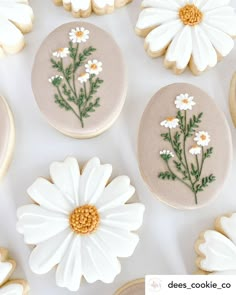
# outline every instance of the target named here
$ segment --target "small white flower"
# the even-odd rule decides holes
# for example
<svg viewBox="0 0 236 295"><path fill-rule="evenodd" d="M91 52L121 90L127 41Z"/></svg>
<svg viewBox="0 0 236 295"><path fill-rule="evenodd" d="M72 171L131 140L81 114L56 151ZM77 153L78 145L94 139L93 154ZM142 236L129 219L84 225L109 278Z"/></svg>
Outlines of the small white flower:
<svg viewBox="0 0 236 295"><path fill-rule="evenodd" d="M175 128L177 127L179 123L179 119L178 119L174 117L169 117L167 118L163 121L160 123L160 125L170 129Z"/></svg>
<svg viewBox="0 0 236 295"><path fill-rule="evenodd" d="M210 141L210 134L209 136L208 132L202 131L198 132L195 135L194 141L196 141L199 146L208 146L208 145Z"/></svg>
<svg viewBox="0 0 236 295"><path fill-rule="evenodd" d="M54 51L52 55L58 58L64 58L68 56L69 54L69 49L67 48L61 48L57 49L55 52Z"/></svg>
<svg viewBox="0 0 236 295"><path fill-rule="evenodd" d="M64 78L62 76L56 75L54 76L53 76L47 80L51 83L53 83L53 82L55 79L59 81L60 81Z"/></svg>
<svg viewBox="0 0 236 295"><path fill-rule="evenodd" d="M201 154L201 147L197 145L194 145L190 148L189 153L193 155L197 155Z"/></svg>
<svg viewBox="0 0 236 295"><path fill-rule="evenodd" d="M166 155L171 157L169 158L173 158L174 156L174 155L171 151L167 150L162 150L164 151L160 151L160 155Z"/></svg>
<svg viewBox="0 0 236 295"><path fill-rule="evenodd" d="M78 80L81 84L82 84L87 82L90 76L89 73L83 73L79 75Z"/></svg>
<svg viewBox="0 0 236 295"><path fill-rule="evenodd" d="M89 60L87 64L85 65L86 71L87 73L92 74L98 75L101 71L102 73L102 62L101 62L97 60Z"/></svg>
<svg viewBox="0 0 236 295"><path fill-rule="evenodd" d="M180 95L176 97L175 104L177 109L184 110L192 110L192 107L197 104L193 101L194 97L193 96L189 96L189 94L185 93L187 94L180 94Z"/></svg>
<svg viewBox="0 0 236 295"><path fill-rule="evenodd" d="M89 38L89 30L84 29L86 28L80 27L82 28L77 27L76 29L72 29L70 33L69 32L69 37L73 44L74 43L83 43L81 42L85 43Z"/></svg>

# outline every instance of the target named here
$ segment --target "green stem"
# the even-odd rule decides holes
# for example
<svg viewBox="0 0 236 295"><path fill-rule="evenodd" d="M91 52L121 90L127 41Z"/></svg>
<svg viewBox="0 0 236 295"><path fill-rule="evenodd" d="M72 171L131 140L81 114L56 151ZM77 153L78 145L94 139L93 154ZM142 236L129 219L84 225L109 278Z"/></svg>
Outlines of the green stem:
<svg viewBox="0 0 236 295"><path fill-rule="evenodd" d="M85 103L83 107L82 113L84 113L86 109L88 103L91 98L92 88L93 81L92 80L92 76L89 80L90 86L89 94L87 96L87 91L88 90L84 89L85 93Z"/></svg>
<svg viewBox="0 0 236 295"><path fill-rule="evenodd" d="M72 77L73 81L73 85L76 96L77 99L77 94L75 82L75 78L76 64L76 58L78 53L79 47L79 43L77 43L76 49L76 53L74 58L73 59L73 79Z"/></svg>
<svg viewBox="0 0 236 295"><path fill-rule="evenodd" d="M192 187L188 184L185 182L174 173L171 169L167 160L166 163L170 173L176 177L176 179L177 179L185 185L191 190L192 190Z"/></svg>
<svg viewBox="0 0 236 295"><path fill-rule="evenodd" d="M198 202L197 193L195 190L194 192L195 203L197 206Z"/></svg>
<svg viewBox="0 0 236 295"><path fill-rule="evenodd" d="M196 158L197 168L199 172L199 163L198 156L196 154Z"/></svg>
<svg viewBox="0 0 236 295"><path fill-rule="evenodd" d="M177 153L175 147L174 149L174 145L173 142L170 128L168 128L169 130L169 136L171 145L176 154L177 157L184 168L186 169L186 167L182 160Z"/></svg>
<svg viewBox="0 0 236 295"><path fill-rule="evenodd" d="M65 81L66 81L68 85L75 97L76 99L77 97L77 95L75 91L71 85L69 81L69 79L67 79L64 68L63 63L63 59L61 58L62 71L63 77L64 75Z"/></svg>
<svg viewBox="0 0 236 295"><path fill-rule="evenodd" d="M190 173L188 164L186 154L186 140L187 136L186 138L187 121L187 116L186 112L187 113L185 109L184 114L184 129L185 131L183 141L183 151L184 159L186 167L187 172L188 174L189 180L192 186L192 190L194 189L193 184L191 177L191 174Z"/></svg>
<svg viewBox="0 0 236 295"><path fill-rule="evenodd" d="M71 106L72 105L68 104L68 102L64 99L60 90L59 87L56 87L59 95L60 97L66 105L70 107L70 109L79 120L80 120L82 126L83 128L84 124L82 119Z"/></svg>
<svg viewBox="0 0 236 295"><path fill-rule="evenodd" d="M202 146L202 159L200 168L199 177L200 178L202 172L203 166L205 160L204 153L204 149Z"/></svg>

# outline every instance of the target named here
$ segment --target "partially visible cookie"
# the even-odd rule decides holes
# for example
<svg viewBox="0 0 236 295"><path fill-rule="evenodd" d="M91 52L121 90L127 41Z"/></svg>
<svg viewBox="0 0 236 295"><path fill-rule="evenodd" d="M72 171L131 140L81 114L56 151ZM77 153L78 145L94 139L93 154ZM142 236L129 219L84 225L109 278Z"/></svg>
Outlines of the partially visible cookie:
<svg viewBox="0 0 236 295"><path fill-rule="evenodd" d="M11 111L6 101L3 97L0 96L0 116L1 120L0 129L0 180L2 179L6 172L10 164L12 157L14 147L15 139L15 130L13 116Z"/></svg>
<svg viewBox="0 0 236 295"><path fill-rule="evenodd" d="M20 295L24 295L28 294L29 290L29 286L26 281L22 280L8 280L11 276L15 269L16 265L15 261L8 258L8 250L4 248L0 248L0 294L9 294Z"/></svg>
<svg viewBox="0 0 236 295"><path fill-rule="evenodd" d="M53 0L56 5L63 5L66 11L71 11L73 16L76 17L86 17L90 16L92 12L93 12L98 15L102 15L111 13L117 8L124 6L133 0Z"/></svg>
<svg viewBox="0 0 236 295"><path fill-rule="evenodd" d="M205 274L226 275L236 275L236 213L235 213L217 218L215 225L215 230L208 230L202 233L199 238L196 242L195 247L196 252L198 255L196 262L196 264L200 271L204 271Z"/></svg>
<svg viewBox="0 0 236 295"><path fill-rule="evenodd" d="M229 102L231 115L232 119L233 122L235 127L236 127L236 73L234 73L234 74L231 81L230 92Z"/></svg>
<svg viewBox="0 0 236 295"><path fill-rule="evenodd" d="M194 74L201 74L206 70L215 66L219 60L228 55L234 47L234 43L233 39L236 35L236 15L233 7L230 6L230 1L222 1L202 0L198 1L180 0L173 0L169 1L163 0L144 0L142 3L142 10L139 16L136 26L136 30L137 34L145 38L145 48L148 54L154 58L165 55L165 59L164 64L166 68L170 68L177 74L181 73L189 66L191 70Z"/></svg>
<svg viewBox="0 0 236 295"><path fill-rule="evenodd" d="M6 53L13 54L19 52L23 48L25 43L23 34L30 32L32 29L33 17L34 19L33 10L29 5L27 0L0 0L0 57Z"/></svg>
<svg viewBox="0 0 236 295"><path fill-rule="evenodd" d="M144 295L145 293L145 281L144 279L140 279L128 283L122 287L118 290L116 292L114 295Z"/></svg>

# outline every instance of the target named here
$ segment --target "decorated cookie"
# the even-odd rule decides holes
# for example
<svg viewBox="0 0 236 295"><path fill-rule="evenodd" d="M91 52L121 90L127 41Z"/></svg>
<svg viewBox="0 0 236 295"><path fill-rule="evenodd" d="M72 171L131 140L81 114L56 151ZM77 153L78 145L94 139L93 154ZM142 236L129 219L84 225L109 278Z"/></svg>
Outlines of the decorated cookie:
<svg viewBox="0 0 236 295"><path fill-rule="evenodd" d="M101 15L108 14L113 12L115 8L118 8L124 6L133 0L53 0L56 5L63 5L64 7L67 11L71 11L73 16L76 17L86 17L90 16L92 12L96 13L97 15Z"/></svg>
<svg viewBox="0 0 236 295"><path fill-rule="evenodd" d="M142 5L143 9L140 14L136 26L136 30L137 34L145 38L145 48L148 54L152 57L158 57L165 54L165 59L164 63L167 68L173 69L175 73L179 74L183 72L188 65L194 74L199 74L210 68L214 67L218 61L229 54L234 46L234 42L232 38L236 37L236 15L234 9L230 5L230 0L172 0L168 1L164 0L143 0Z"/></svg>
<svg viewBox="0 0 236 295"><path fill-rule="evenodd" d="M225 180L228 174L232 159L232 144L230 131L226 120L223 113L219 110L213 100L205 93L201 89L189 84L176 83L163 88L155 94L147 106L142 118L139 131L138 146L138 155L141 174L152 192L156 195L158 199L173 207L180 209L196 209L204 206L214 199L222 187Z"/></svg>
<svg viewBox="0 0 236 295"><path fill-rule="evenodd" d="M81 171L76 159L71 157L62 162L55 162L51 164L50 169L51 182L43 178L38 178L28 190L28 194L35 203L18 208L18 219L17 230L24 235L25 243L36 246L32 252L29 261L30 269L37 274L45 274L56 265L56 284L72 291L78 291L83 276L89 284L98 280L110 284L121 271L121 266L117 257L128 257L132 255L139 241L138 235L134 233L142 224L144 207L141 203L125 204L133 195L135 191L134 187L130 185L130 179L126 176L120 176L108 183L112 170L112 166L108 164L101 166L99 158L92 158Z"/></svg>
<svg viewBox="0 0 236 295"><path fill-rule="evenodd" d="M4 55L4 51L6 53L13 54L19 52L23 48L25 43L23 34L30 32L32 29L33 15L33 11L29 5L27 0L0 0L0 57Z"/></svg>
<svg viewBox="0 0 236 295"><path fill-rule="evenodd" d="M6 171L9 166L12 156L14 146L15 138L15 131L13 117L10 109L5 99L4 98L0 96L0 122L1 120L0 129L0 181L4 175L5 175Z"/></svg>
<svg viewBox="0 0 236 295"><path fill-rule="evenodd" d="M236 126L236 72L233 76L231 83L230 90L230 95L229 102L231 115L235 128Z"/></svg>
<svg viewBox="0 0 236 295"><path fill-rule="evenodd" d="M126 97L127 87L125 68L121 52L117 45L109 34L95 26L87 23L80 23L74 22L61 26L50 34L43 43L39 50L35 60L32 76L32 84L35 97L40 109L50 124L61 132L69 136L77 138L89 138L98 135L106 130L115 122L121 111Z"/></svg>
<svg viewBox="0 0 236 295"><path fill-rule="evenodd" d="M5 248L0 248L0 294L3 295L24 295L28 294L29 288L29 287L26 281L22 280L9 280L15 269L16 265L15 261L13 260L8 259L8 250L4 249Z"/></svg>
<svg viewBox="0 0 236 295"><path fill-rule="evenodd" d="M198 257L196 263L201 272L208 274L221 275L236 275L236 213L230 215L221 217L216 220L215 225L215 230L208 230L202 233L196 243L195 247Z"/></svg>
<svg viewBox="0 0 236 295"><path fill-rule="evenodd" d="M124 286L117 291L114 295L145 295L145 283L144 279L140 279L129 283Z"/></svg>

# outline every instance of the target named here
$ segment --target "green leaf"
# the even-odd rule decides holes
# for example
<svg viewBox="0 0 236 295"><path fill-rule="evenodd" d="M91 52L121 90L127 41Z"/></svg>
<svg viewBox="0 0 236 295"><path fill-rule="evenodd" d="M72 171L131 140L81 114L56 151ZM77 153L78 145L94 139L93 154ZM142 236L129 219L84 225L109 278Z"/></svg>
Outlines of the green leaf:
<svg viewBox="0 0 236 295"><path fill-rule="evenodd" d="M204 191L204 188L208 187L210 183L214 182L216 179L216 177L212 174L209 175L209 176L202 178L201 183L196 186L196 192L200 192Z"/></svg>
<svg viewBox="0 0 236 295"><path fill-rule="evenodd" d="M210 158L213 153L213 147L209 148L208 148L204 154L204 159L209 158Z"/></svg>
<svg viewBox="0 0 236 295"><path fill-rule="evenodd" d="M193 136L193 135L196 131L197 128L199 128L199 124L201 123L201 118L202 120L203 113L201 113L197 116L194 115L191 119L190 117L189 122L187 125L186 138L189 137Z"/></svg>
<svg viewBox="0 0 236 295"><path fill-rule="evenodd" d="M161 136L162 137L164 141L166 141L170 142L171 141L170 138L169 133L165 133L161 134Z"/></svg>
<svg viewBox="0 0 236 295"><path fill-rule="evenodd" d="M164 172L161 172L158 176L160 179L165 180L175 180L176 178L176 176L168 171Z"/></svg>

